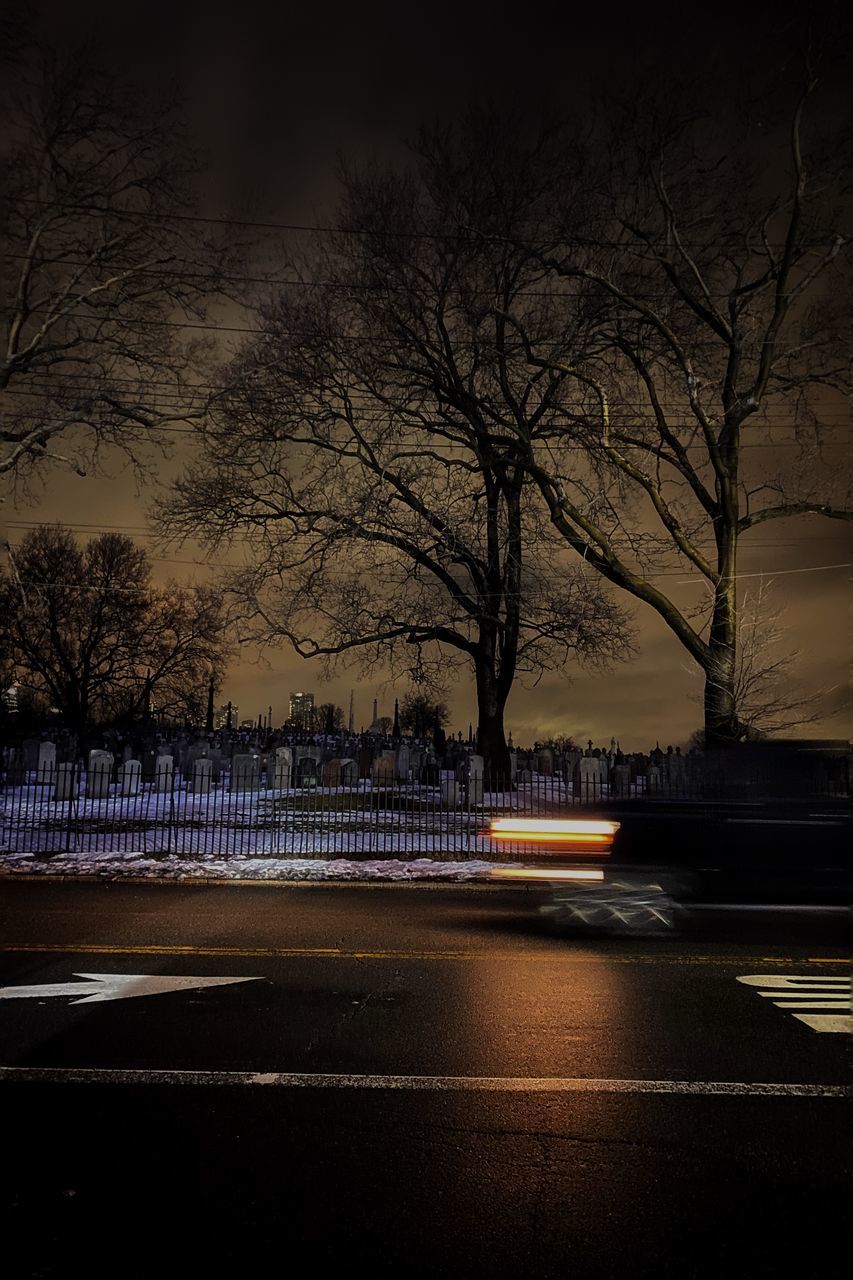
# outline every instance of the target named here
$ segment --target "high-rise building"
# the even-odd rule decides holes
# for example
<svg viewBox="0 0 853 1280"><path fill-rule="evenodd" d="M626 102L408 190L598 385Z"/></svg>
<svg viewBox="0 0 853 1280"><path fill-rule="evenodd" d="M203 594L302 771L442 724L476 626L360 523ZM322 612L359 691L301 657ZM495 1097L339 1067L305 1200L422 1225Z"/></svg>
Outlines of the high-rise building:
<svg viewBox="0 0 853 1280"><path fill-rule="evenodd" d="M313 729L314 721L314 693L296 692L290 694L289 707L289 720L294 727L305 729Z"/></svg>
<svg viewBox="0 0 853 1280"><path fill-rule="evenodd" d="M231 727L236 729L239 722L238 708L236 704L223 704L214 714L214 728L218 730L227 727L229 708L230 705L231 721Z"/></svg>

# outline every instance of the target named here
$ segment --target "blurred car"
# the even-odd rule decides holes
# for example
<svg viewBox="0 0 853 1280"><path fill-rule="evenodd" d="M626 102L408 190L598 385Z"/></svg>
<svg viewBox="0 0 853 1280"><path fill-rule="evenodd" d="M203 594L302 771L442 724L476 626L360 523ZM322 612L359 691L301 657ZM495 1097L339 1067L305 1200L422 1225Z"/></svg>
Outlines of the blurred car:
<svg viewBox="0 0 853 1280"><path fill-rule="evenodd" d="M667 933L675 927L679 904L659 879L646 873L632 874L613 862L613 846L622 823L609 819L567 817L552 819L494 818L490 824L489 835L498 845L510 845L521 852L522 864L495 867L490 876L497 881L532 884L548 889L548 899L539 910L555 926L611 933Z"/></svg>

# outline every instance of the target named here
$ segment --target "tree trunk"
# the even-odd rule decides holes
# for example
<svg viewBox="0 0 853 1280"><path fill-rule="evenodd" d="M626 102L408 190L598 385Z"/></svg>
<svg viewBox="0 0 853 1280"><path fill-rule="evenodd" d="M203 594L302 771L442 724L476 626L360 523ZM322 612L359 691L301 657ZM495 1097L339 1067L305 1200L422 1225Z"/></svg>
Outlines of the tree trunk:
<svg viewBox="0 0 853 1280"><path fill-rule="evenodd" d="M704 709L705 715L705 741L708 748L722 748L730 746L741 739L735 696L737 628L736 597L732 554L729 572L717 591L712 618L709 640L709 659L705 671Z"/></svg>
<svg viewBox="0 0 853 1280"><path fill-rule="evenodd" d="M504 711L509 690L503 690L490 664L484 660L476 663L476 681L478 705L478 725L477 734L478 752L483 756L486 787L508 788L510 781L510 760L504 726Z"/></svg>

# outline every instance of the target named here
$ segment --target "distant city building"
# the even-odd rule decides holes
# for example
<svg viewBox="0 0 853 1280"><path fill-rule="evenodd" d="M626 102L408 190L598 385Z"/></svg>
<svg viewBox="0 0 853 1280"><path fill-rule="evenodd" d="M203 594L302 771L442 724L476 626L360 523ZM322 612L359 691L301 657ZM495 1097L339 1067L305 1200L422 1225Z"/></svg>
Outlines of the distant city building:
<svg viewBox="0 0 853 1280"><path fill-rule="evenodd" d="M292 726L301 729L312 729L314 724L314 693L297 692L290 695L289 706L289 720Z"/></svg>
<svg viewBox="0 0 853 1280"><path fill-rule="evenodd" d="M214 728L218 730L228 727L228 720L229 704L226 703L218 708L214 714ZM231 718L231 727L236 728L239 722L239 716L237 704L230 704Z"/></svg>

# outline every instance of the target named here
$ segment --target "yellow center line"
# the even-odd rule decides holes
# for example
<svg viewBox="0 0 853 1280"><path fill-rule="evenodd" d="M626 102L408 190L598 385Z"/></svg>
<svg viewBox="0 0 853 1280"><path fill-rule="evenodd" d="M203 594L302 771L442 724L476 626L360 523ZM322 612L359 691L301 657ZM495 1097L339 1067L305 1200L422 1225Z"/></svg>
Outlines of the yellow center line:
<svg viewBox="0 0 853 1280"><path fill-rule="evenodd" d="M789 956L754 956L749 953L733 956L661 955L652 954L628 955L576 955L571 953L508 951L382 949L267 947L221 947L190 945L122 945L81 943L47 944L23 943L0 943L0 953L88 954L113 955L303 958L378 960L391 959L413 960L499 961L610 965L621 964L679 965L741 965L755 963L783 966L795 964L850 964L846 959L811 957L806 960Z"/></svg>

